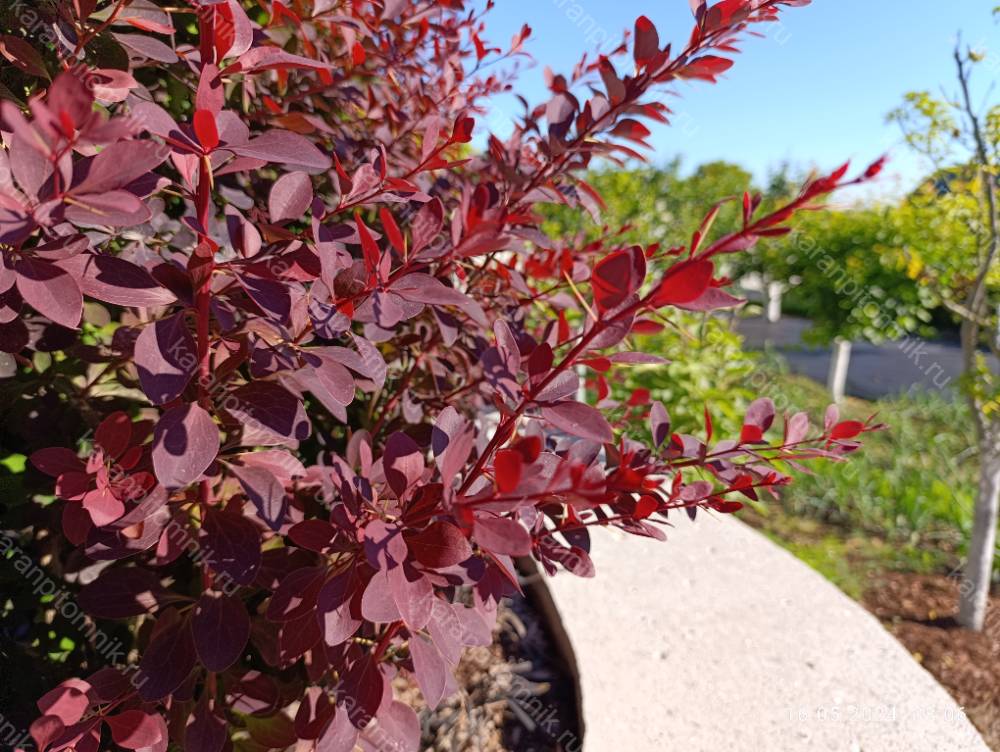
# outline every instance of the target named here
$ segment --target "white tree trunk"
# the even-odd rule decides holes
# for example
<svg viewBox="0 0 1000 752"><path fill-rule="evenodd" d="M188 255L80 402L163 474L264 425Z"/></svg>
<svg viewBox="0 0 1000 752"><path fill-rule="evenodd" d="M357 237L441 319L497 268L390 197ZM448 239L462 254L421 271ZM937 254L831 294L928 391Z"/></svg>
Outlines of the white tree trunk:
<svg viewBox="0 0 1000 752"><path fill-rule="evenodd" d="M771 323L776 323L781 319L782 309L782 297L784 289L784 285L780 282L773 281L766 284L766 318Z"/></svg>
<svg viewBox="0 0 1000 752"><path fill-rule="evenodd" d="M986 619L997 536L998 510L1000 503L1000 452L992 441L984 441L980 459L980 477L975 509L974 523L962 585L960 589L960 606L959 621L962 626L975 631L982 631Z"/></svg>
<svg viewBox="0 0 1000 752"><path fill-rule="evenodd" d="M827 385L833 400L838 403L844 399L850 360L852 344L848 339L836 338L833 343L830 366Z"/></svg>

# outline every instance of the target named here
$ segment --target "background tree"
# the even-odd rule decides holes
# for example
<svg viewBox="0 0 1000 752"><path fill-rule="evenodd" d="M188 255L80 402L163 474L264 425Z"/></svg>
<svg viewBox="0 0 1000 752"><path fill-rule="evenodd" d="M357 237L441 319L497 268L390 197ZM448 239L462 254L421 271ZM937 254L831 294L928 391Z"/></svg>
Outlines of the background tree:
<svg viewBox="0 0 1000 752"><path fill-rule="evenodd" d="M969 629L982 630L985 620L995 552L1000 494L1000 383L983 349L998 354L997 281L997 257L1000 250L1000 221L997 198L998 150L1000 146L1000 106L988 102L980 106L972 87L973 72L983 58L979 53L959 43L954 52L958 92L944 99L925 92L912 92L890 118L901 125L909 145L928 159L936 168L935 176L911 196L903 220L915 232L911 250L912 261L924 270L923 278L938 294L943 304L960 318L964 374L963 387L974 418L978 442L980 475L974 522L961 594L960 622Z"/></svg>
<svg viewBox="0 0 1000 752"><path fill-rule="evenodd" d="M908 265L900 251L905 242L891 207L880 208L814 212L797 218L789 235L759 246L757 262L771 278L786 282L786 304L811 322L804 336L812 344L832 346L833 351L828 385L835 400L843 399L852 341L861 340L877 344L916 333L925 335L933 333L932 312L935 302L933 294L908 274Z"/></svg>

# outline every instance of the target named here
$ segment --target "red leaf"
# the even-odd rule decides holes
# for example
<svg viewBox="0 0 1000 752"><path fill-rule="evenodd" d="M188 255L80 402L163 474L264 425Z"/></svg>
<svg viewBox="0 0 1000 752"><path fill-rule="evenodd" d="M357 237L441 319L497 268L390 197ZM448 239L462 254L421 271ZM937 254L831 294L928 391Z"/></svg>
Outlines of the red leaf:
<svg viewBox="0 0 1000 752"><path fill-rule="evenodd" d="M741 442L759 442L772 424L775 416L775 407L773 401L769 398L761 398L756 400L748 407L741 436Z"/></svg>
<svg viewBox="0 0 1000 752"><path fill-rule="evenodd" d="M355 42L352 48L351 55L352 53L352 62L355 67L362 65L366 60L366 54L363 45L359 42Z"/></svg>
<svg viewBox="0 0 1000 752"><path fill-rule="evenodd" d="M155 713L149 714L140 710L127 710L116 715L105 718L115 743L127 749L137 750L158 745L161 741L165 741L167 732L166 725L161 717Z"/></svg>
<svg viewBox="0 0 1000 752"><path fill-rule="evenodd" d="M636 504L634 515L635 519L645 519L652 515L658 509L659 503L655 497L648 495L643 495Z"/></svg>
<svg viewBox="0 0 1000 752"><path fill-rule="evenodd" d="M195 133L199 142L206 153L212 151L219 146L220 142L219 134L217 128L215 115L211 111L205 110L199 110L194 113L193 122Z"/></svg>
<svg viewBox="0 0 1000 752"><path fill-rule="evenodd" d="M863 422L850 420L841 422L835 425L830 433L830 438L833 440L851 439L863 432L865 426Z"/></svg>
<svg viewBox="0 0 1000 752"><path fill-rule="evenodd" d="M597 264L592 272L592 280L595 302L599 311L604 311L612 309L619 305L640 287L646 275L646 260L639 245L632 248L612 253Z"/></svg>
<svg viewBox="0 0 1000 752"><path fill-rule="evenodd" d="M402 255L405 251L405 240L391 212L385 207L380 207L379 214L386 234L394 248Z"/></svg>
<svg viewBox="0 0 1000 752"><path fill-rule="evenodd" d="M42 714L59 718L65 726L77 723L90 706L90 700L87 695L87 685L79 680L69 680L43 695L37 702L37 706Z"/></svg>
<svg viewBox="0 0 1000 752"><path fill-rule="evenodd" d="M645 16L640 16L635 23L635 37L634 58L637 63L641 64L652 58L659 53L659 39L657 31L653 23Z"/></svg>
<svg viewBox="0 0 1000 752"><path fill-rule="evenodd" d="M504 493L514 492L520 482L524 461L521 453L513 449L504 449L497 452L494 461L494 474L499 490Z"/></svg>
<svg viewBox="0 0 1000 752"><path fill-rule="evenodd" d="M381 252L371 233L361 218L360 213L355 211L355 221L362 248L365 265L367 271L369 275L374 275L377 269L381 256Z"/></svg>
<svg viewBox="0 0 1000 752"><path fill-rule="evenodd" d="M658 307L688 303L697 299L708 289L714 270L713 262L707 260L683 261L669 268L649 301L653 307Z"/></svg>

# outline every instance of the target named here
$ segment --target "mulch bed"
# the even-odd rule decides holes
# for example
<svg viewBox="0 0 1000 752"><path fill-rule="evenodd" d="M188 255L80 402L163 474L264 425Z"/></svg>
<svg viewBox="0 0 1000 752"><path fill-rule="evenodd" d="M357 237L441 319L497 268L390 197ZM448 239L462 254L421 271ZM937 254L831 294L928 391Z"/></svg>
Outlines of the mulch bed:
<svg viewBox="0 0 1000 752"><path fill-rule="evenodd" d="M993 594L987 614L987 629L981 634L958 627L956 617L958 612L959 582L949 577L886 572L877 575L874 584L864 595L863 603L911 653L950 693L980 731L991 749L1000 752L1000 594Z"/></svg>
<svg viewBox="0 0 1000 752"><path fill-rule="evenodd" d="M582 747L576 708L575 684L569 671L563 666L544 620L528 598L518 597L505 602L501 607L493 646L468 650L456 670L456 678L461 690L432 712L424 706L418 690L410 686L397 686L399 699L413 704L421 719L423 734L421 749L427 752L578 752Z"/></svg>

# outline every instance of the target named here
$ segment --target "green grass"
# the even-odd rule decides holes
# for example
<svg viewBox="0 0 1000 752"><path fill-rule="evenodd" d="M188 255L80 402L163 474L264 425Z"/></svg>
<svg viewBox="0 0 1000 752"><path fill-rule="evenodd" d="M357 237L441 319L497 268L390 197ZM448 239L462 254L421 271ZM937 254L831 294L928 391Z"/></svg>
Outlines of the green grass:
<svg viewBox="0 0 1000 752"><path fill-rule="evenodd" d="M973 431L966 406L960 401L950 401L938 395L924 394L898 397L872 402L849 398L841 408L843 417L863 420L875 413L888 426L884 431L865 435L863 447L845 463L811 463L812 475L799 475L792 486L782 492L782 506L789 514L816 518L846 530L869 532L889 542L959 552L972 525L977 469ZM774 378L790 404L820 419L829 399L823 386L802 377L780 374Z"/></svg>
<svg viewBox="0 0 1000 752"><path fill-rule="evenodd" d="M863 447L845 462L814 462L807 465L812 474L794 473L793 484L781 490L779 501L756 504L740 513L742 518L806 563L855 599L860 599L876 572L947 573L960 563L971 529L977 479L977 461L973 429L965 402L927 393L901 396L873 402L848 398L841 407L841 417L864 420L875 413L886 429L863 437ZM767 393L787 412L807 411L815 424L820 421L830 400L826 388L807 378L791 375L769 358L764 361L769 373Z"/></svg>
<svg viewBox="0 0 1000 752"><path fill-rule="evenodd" d="M908 544L899 545L889 543L880 537L863 532L852 532L817 519L789 514L780 506L757 504L739 513L742 519L810 566L854 599L859 600L870 583L874 574L881 571L900 571L920 573L932 573L950 570L957 562L945 551Z"/></svg>

